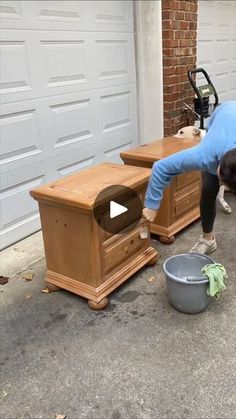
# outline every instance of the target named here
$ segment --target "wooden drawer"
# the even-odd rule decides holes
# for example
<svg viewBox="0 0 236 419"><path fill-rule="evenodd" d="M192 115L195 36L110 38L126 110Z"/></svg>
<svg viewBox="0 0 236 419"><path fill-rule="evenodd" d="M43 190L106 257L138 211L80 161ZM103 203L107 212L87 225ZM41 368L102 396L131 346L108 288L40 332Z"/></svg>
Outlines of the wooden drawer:
<svg viewBox="0 0 236 419"><path fill-rule="evenodd" d="M147 224L141 224L138 228L127 234L123 236L123 237L119 235L119 240L117 241L115 236L111 239L112 243L109 247L104 246L105 275L106 274L113 270L126 260L128 260L131 256L135 255L137 251L148 246L149 237L141 239L140 232L145 225L148 229Z"/></svg>
<svg viewBox="0 0 236 419"><path fill-rule="evenodd" d="M199 180L200 182L200 172L193 171L195 172L190 172L179 175L176 178L176 190L178 191L195 182Z"/></svg>
<svg viewBox="0 0 236 419"><path fill-rule="evenodd" d="M104 241L108 239L113 235L117 234L127 227L133 224L141 218L142 212L142 205L143 197L141 192L139 195L135 194L131 199L125 200L120 204L128 208L128 211L116 217L111 219L109 212L104 215L102 219L102 227L104 231Z"/></svg>
<svg viewBox="0 0 236 419"><path fill-rule="evenodd" d="M199 206L200 196L200 188L197 184L192 190L187 192L188 193L176 195L174 202L175 210L175 217L178 218L192 209Z"/></svg>

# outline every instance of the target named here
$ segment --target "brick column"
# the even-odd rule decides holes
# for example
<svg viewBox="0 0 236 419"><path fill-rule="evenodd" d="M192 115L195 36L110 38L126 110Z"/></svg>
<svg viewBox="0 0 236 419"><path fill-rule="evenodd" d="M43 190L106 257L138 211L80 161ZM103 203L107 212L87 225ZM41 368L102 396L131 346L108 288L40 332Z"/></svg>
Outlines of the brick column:
<svg viewBox="0 0 236 419"><path fill-rule="evenodd" d="M188 80L187 74L188 70L196 67L197 37L197 9L198 7L197 0L176 0L174 1L162 0L162 20L163 50L163 76L164 108L164 132L165 136L173 134L180 128L187 125L186 118L183 110L184 106L184 102L191 106L193 105L194 92ZM190 117L189 125L194 123L194 118Z"/></svg>

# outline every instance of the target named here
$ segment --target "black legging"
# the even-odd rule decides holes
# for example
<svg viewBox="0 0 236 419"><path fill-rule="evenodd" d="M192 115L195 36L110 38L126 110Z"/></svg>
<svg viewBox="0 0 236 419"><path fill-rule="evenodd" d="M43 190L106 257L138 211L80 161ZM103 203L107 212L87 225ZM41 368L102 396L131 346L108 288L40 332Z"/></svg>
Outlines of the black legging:
<svg viewBox="0 0 236 419"><path fill-rule="evenodd" d="M220 185L219 184L219 180L217 176L209 173L210 172L202 172L202 184L200 204L200 208L202 228L204 233L209 233L213 231L213 227L216 214L216 199L219 189Z"/></svg>

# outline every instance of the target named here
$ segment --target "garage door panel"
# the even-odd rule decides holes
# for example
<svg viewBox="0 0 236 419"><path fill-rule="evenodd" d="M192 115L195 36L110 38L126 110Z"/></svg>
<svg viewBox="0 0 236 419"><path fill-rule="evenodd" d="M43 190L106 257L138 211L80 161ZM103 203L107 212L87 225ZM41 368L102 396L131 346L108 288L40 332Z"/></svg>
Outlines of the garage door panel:
<svg viewBox="0 0 236 419"><path fill-rule="evenodd" d="M198 3L198 53L197 61L199 67L203 67L208 73L218 93L220 102L236 99L234 87L235 83L232 76L234 69L234 65L236 50L235 40L236 38L236 5L234 1L206 1ZM201 79L205 83L205 79ZM199 82L202 81L199 77Z"/></svg>
<svg viewBox="0 0 236 419"><path fill-rule="evenodd" d="M8 19L11 21L16 22L16 20L20 20L19 21L23 19L22 10L22 6L20 1L14 0L10 1L10 2L7 0L2 0L0 4L0 15L1 23L4 24L7 20Z"/></svg>
<svg viewBox="0 0 236 419"><path fill-rule="evenodd" d="M5 167L5 170L12 170L16 167L16 162L20 160L24 160L23 164L30 158L36 155L42 154L42 143L40 143L40 138L37 111L36 109L29 109L1 115L0 119L1 141L1 151L0 162L1 166ZM37 157L42 158L42 155Z"/></svg>
<svg viewBox="0 0 236 419"><path fill-rule="evenodd" d="M0 85L1 103L6 102L11 95L13 101L17 99L24 100L33 96L32 73L29 64L28 58L30 53L29 50L29 44L22 34L12 34L5 36L1 33L0 50L1 61L0 62L1 83Z"/></svg>
<svg viewBox="0 0 236 419"><path fill-rule="evenodd" d="M96 72L96 83L100 86L104 87L115 84L121 84L133 82L135 81L135 69L133 57L134 53L133 38L131 34L111 34L108 36L105 32L103 35L97 34L95 41L95 50L94 61Z"/></svg>
<svg viewBox="0 0 236 419"><path fill-rule="evenodd" d="M27 1L29 0L21 1L10 1L6 0L1 2L0 11L0 17L2 20L1 28L20 29L46 29L77 30L84 29L85 19L85 10L84 6L86 2L84 1Z"/></svg>
<svg viewBox="0 0 236 419"><path fill-rule="evenodd" d="M64 153L72 149L80 148L84 146L89 146L94 144L98 141L97 138L100 132L99 114L98 101L95 93L91 91L75 95L70 95L55 97L54 100L50 100L50 108L54 129L54 137L52 154L57 154Z"/></svg>
<svg viewBox="0 0 236 419"><path fill-rule="evenodd" d="M59 38L58 34L53 33L54 36L48 34L47 39L43 40L42 36L39 42L43 61L43 73L46 77L42 80L43 88L46 90L44 94L54 93L55 89L59 89L62 87L68 87L72 86L74 90L79 89L81 84L86 85L84 88L89 88L88 84L91 82L91 76L89 73L89 65L88 48L85 37L72 33L67 37L68 39Z"/></svg>
<svg viewBox="0 0 236 419"><path fill-rule="evenodd" d="M31 12L35 23L35 18L37 21L58 22L67 22L68 24L73 23L77 24L81 23L84 19L84 1L56 1L58 2L52 1L35 1L34 7L31 10Z"/></svg>
<svg viewBox="0 0 236 419"><path fill-rule="evenodd" d="M55 31L46 32L20 31L20 40L18 31L8 30L7 34L1 35L1 51L5 60L1 60L2 66L1 103L6 103L87 90L97 87L104 87L135 82L135 69L133 35L128 33L105 33L101 34L97 33L73 32L64 33Z"/></svg>
<svg viewBox="0 0 236 419"><path fill-rule="evenodd" d="M1 28L18 29L22 29L69 30L111 31L132 32L133 28L132 3L126 0L108 1L62 1L44 1L10 1L6 0L1 2L0 15L2 22Z"/></svg>
<svg viewBox="0 0 236 419"><path fill-rule="evenodd" d="M54 160L53 168L50 174L52 180L56 179L62 176L66 176L72 174L95 164L97 159L96 157L98 153L96 148L92 146L88 147L84 147L76 150L70 151L64 154L57 155Z"/></svg>
<svg viewBox="0 0 236 419"><path fill-rule="evenodd" d="M0 46L3 59L1 61L1 103L6 103L30 99L91 89L94 85L93 64L90 57L94 53L89 49L88 41L90 38L87 33L73 32L65 33L54 31L49 32L37 31L22 31L11 30L7 31L1 31L1 39Z"/></svg>
<svg viewBox="0 0 236 419"><path fill-rule="evenodd" d="M58 155L88 147L92 147L96 155L103 146L103 142L108 138L136 131L137 127L136 92L136 85L127 84L122 86L117 86L74 94L60 95L36 99L23 102L10 103L1 107L0 122L2 151L0 161L1 173L5 173L41 160L49 160ZM52 163L47 163L49 167Z"/></svg>
<svg viewBox="0 0 236 419"><path fill-rule="evenodd" d="M30 234L38 228L39 224L39 220L37 204L29 195L29 190L38 186L47 181L47 177L45 175L45 165L41 161L37 164L31 165L26 168L23 168L1 175L0 202L0 208L1 218L0 223L1 228L0 235L0 249L10 242L13 242L22 237L22 233Z"/></svg>
<svg viewBox="0 0 236 419"><path fill-rule="evenodd" d="M100 102L99 107L101 110L101 116L102 128L101 132L102 136L102 142L106 139L117 135L121 135L131 131L137 131L137 116L135 102L136 104L136 96L135 85L130 84L120 87L115 87L111 88L103 89L100 98Z"/></svg>
<svg viewBox="0 0 236 419"><path fill-rule="evenodd" d="M35 99L25 101L5 104L0 106L0 122L1 144L0 169L1 174L19 169L46 159L50 153L50 145L52 134L52 125L50 119L50 115L48 111L48 99L43 99L39 100Z"/></svg>
<svg viewBox="0 0 236 419"><path fill-rule="evenodd" d="M91 14L92 30L97 31L133 31L133 21L132 6L131 2L127 1L98 1L94 1L89 1L90 5L89 10Z"/></svg>
<svg viewBox="0 0 236 419"><path fill-rule="evenodd" d="M122 161L120 157L120 153L134 147L139 144L138 143L138 132L132 131L134 132L127 133L119 136L115 136L108 138L103 141L104 161L110 161L116 163L122 163Z"/></svg>
<svg viewBox="0 0 236 419"><path fill-rule="evenodd" d="M200 33L203 31L211 33L215 30L218 34L223 33L233 33L233 29L236 27L235 20L235 12L236 6L234 1L218 1L206 0L203 2L199 2L198 13L198 29Z"/></svg>

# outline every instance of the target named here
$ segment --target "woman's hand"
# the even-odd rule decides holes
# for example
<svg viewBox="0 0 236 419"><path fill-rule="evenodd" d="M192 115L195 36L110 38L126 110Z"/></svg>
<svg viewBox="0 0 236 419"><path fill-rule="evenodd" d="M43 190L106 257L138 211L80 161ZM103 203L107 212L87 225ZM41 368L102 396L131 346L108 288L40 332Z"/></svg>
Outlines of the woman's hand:
<svg viewBox="0 0 236 419"><path fill-rule="evenodd" d="M150 209L146 208L144 208L143 211L143 215L148 221L153 222L157 214L157 210Z"/></svg>

